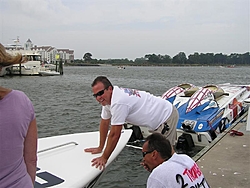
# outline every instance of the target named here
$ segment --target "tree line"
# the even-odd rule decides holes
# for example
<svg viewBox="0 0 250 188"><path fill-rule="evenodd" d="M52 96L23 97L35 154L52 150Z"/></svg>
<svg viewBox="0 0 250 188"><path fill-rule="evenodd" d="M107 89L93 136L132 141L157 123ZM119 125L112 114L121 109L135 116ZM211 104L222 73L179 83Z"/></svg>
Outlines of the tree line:
<svg viewBox="0 0 250 188"><path fill-rule="evenodd" d="M75 59L72 64L79 65L87 65L108 64L120 66L119 65L142 66L177 66L198 65L196 66L203 65L219 66L238 65L250 65L250 51L243 54L231 53L233 54L228 55L220 53L200 53L196 52L187 56L184 52L180 52L172 58L168 55L154 54L147 54L143 57L132 60L128 60L127 58L123 59L104 59L106 60L92 58L92 53L88 52L84 54L82 59Z"/></svg>

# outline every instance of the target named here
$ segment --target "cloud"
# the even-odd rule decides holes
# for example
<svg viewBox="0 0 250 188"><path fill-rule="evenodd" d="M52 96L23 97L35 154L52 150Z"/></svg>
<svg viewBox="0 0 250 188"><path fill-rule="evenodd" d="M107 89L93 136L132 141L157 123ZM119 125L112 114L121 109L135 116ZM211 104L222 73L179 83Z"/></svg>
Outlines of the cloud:
<svg viewBox="0 0 250 188"><path fill-rule="evenodd" d="M85 52L91 52L94 58L126 58L133 59L137 57L141 57L148 53L153 53L173 56L182 51L188 55L195 52L208 52L229 53L234 52L243 53L249 50L249 0L148 0L0 0L0 7L1 24L0 31L0 38L5 44L10 43L12 38L19 36L22 43L30 38L34 44L41 45L50 45L60 48L66 48L75 49L75 58L81 58Z"/></svg>

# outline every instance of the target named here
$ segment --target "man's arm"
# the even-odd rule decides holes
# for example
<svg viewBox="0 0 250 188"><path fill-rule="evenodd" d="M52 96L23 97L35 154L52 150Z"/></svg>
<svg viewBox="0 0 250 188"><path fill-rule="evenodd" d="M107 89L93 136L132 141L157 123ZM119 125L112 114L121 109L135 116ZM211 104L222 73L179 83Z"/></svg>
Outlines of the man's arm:
<svg viewBox="0 0 250 188"><path fill-rule="evenodd" d="M86 152L91 152L93 154L101 153L104 147L106 141L107 135L109 128L110 123L110 119L104 120L106 119L101 119L100 126L99 125L100 137L99 146L94 148L87 148L83 150Z"/></svg>
<svg viewBox="0 0 250 188"><path fill-rule="evenodd" d="M99 148L102 150L104 147L106 140L109 128L110 123L110 119L104 120L106 119L101 119L100 126L99 131L100 129L100 135Z"/></svg>
<svg viewBox="0 0 250 188"><path fill-rule="evenodd" d="M114 124L111 128L108 138L106 147L102 156L104 158L108 160L108 159L115 148L119 140L121 134L122 126L123 125L118 125L114 126Z"/></svg>
<svg viewBox="0 0 250 188"><path fill-rule="evenodd" d="M108 159L112 153L116 146L119 140L121 133L122 127L124 126L120 125L112 125L109 134L106 147L102 156L97 158L94 158L92 161L92 166L95 166L97 168L99 167L100 171L103 168L105 168L105 164L106 164Z"/></svg>

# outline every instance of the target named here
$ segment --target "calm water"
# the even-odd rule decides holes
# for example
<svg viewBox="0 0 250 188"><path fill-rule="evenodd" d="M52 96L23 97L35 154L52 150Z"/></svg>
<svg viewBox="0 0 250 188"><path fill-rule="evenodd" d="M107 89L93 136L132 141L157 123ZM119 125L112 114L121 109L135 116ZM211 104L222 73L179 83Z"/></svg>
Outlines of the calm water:
<svg viewBox="0 0 250 188"><path fill-rule="evenodd" d="M213 67L128 67L124 70L109 66L101 67L64 67L64 75L53 77L18 77L0 77L0 86L21 90L25 92L33 102L35 108L37 119L39 137L43 137L80 132L97 131L99 124L101 107L92 96L91 84L95 77L100 75L104 75L108 77L114 85L139 89L148 91L155 95L161 95L168 89L181 83L191 83L200 86L208 84L230 83L235 84L250 84L250 67L225 68ZM116 188L133 187L140 188L145 187L147 178L149 174L139 165L141 158L141 151L137 149L125 147L122 152L113 164L98 186L98 188Z"/></svg>

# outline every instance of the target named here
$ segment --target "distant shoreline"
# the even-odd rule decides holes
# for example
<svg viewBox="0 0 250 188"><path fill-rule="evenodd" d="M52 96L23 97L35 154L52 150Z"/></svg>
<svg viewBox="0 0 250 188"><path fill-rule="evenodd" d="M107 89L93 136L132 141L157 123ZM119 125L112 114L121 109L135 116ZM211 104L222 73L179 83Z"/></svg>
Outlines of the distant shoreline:
<svg viewBox="0 0 250 188"><path fill-rule="evenodd" d="M83 63L85 64L77 63L65 63L64 66L101 66L98 64L87 64Z"/></svg>
<svg viewBox="0 0 250 188"><path fill-rule="evenodd" d="M114 64L101 64L81 63L65 63L64 66L107 66L118 67L120 66L127 67L125 66L130 67L209 67L209 66L225 68L231 68L226 65L208 65L209 64L204 65L196 64L197 65L191 64L180 65L174 64L170 64L166 65L160 64L148 65L128 65L122 64L124 65ZM243 67L248 67L249 65L240 64L232 68Z"/></svg>

